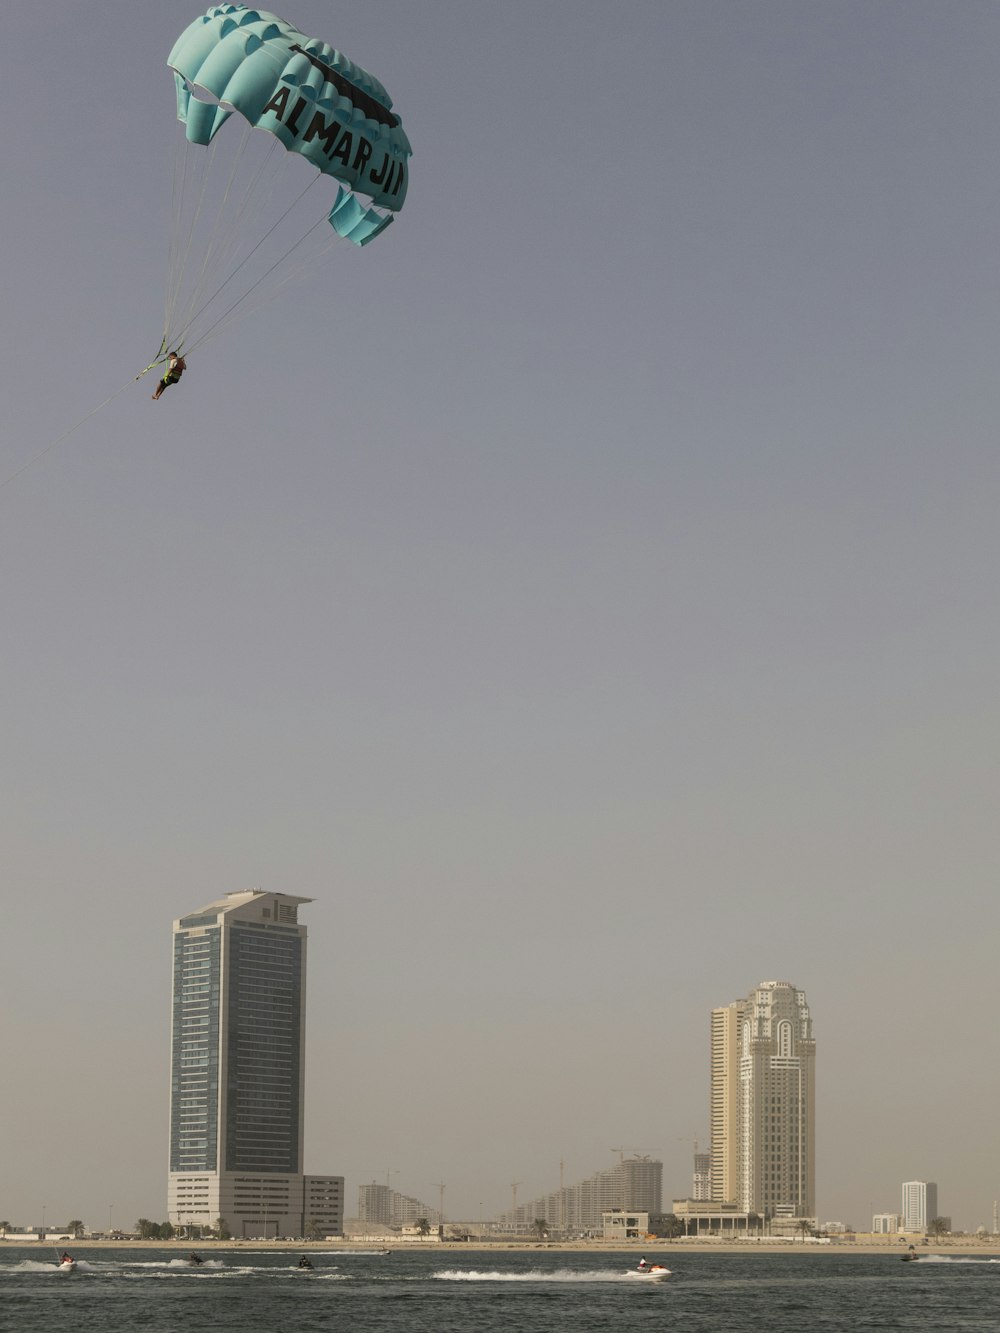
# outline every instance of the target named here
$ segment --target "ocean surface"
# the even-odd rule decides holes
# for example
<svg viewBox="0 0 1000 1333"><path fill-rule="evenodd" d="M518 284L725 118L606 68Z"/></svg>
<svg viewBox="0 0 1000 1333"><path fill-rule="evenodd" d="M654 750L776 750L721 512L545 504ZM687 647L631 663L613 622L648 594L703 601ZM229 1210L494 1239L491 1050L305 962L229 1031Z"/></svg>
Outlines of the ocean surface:
<svg viewBox="0 0 1000 1333"><path fill-rule="evenodd" d="M805 1330L933 1330L937 1333L1000 1329L1000 1257L923 1257L916 1263L901 1263L898 1254L854 1255L837 1249L776 1254L712 1254L650 1249L646 1258L667 1263L672 1276L660 1282L626 1277L636 1252L464 1251L374 1254L313 1251L313 1272L296 1270L297 1253L252 1250L208 1251L202 1268L191 1268L171 1250L80 1249L77 1272L63 1274L38 1247L20 1247L0 1245L0 1328L6 1333L306 1333L334 1330L353 1333L594 1333L678 1330L684 1333L795 1333Z"/></svg>

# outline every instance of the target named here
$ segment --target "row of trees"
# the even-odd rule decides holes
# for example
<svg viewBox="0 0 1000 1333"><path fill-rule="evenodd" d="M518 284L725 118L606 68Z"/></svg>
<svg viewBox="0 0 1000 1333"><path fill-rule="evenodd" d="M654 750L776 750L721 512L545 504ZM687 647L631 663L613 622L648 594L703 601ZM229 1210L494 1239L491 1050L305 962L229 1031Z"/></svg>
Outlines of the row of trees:
<svg viewBox="0 0 1000 1333"><path fill-rule="evenodd" d="M231 1232L222 1217L216 1219L215 1227L192 1225L176 1227L168 1221L159 1223L146 1218L137 1219L136 1230L140 1239L153 1239L168 1240L179 1237L190 1239L216 1239L224 1241L232 1239ZM322 1237L323 1231L316 1219L310 1218L306 1224L305 1233L307 1239L318 1239Z"/></svg>
<svg viewBox="0 0 1000 1333"><path fill-rule="evenodd" d="M79 1219L73 1219L66 1224L66 1230L72 1233L74 1237L78 1238L82 1237L85 1229L83 1221ZM11 1223L7 1220L0 1220L0 1236L6 1236L7 1231L11 1229Z"/></svg>
<svg viewBox="0 0 1000 1333"><path fill-rule="evenodd" d="M159 1223L146 1218L139 1218L135 1228L140 1239L150 1239L169 1240L182 1236L189 1239L212 1239L227 1240L231 1239L231 1234L223 1219L217 1219L215 1228L195 1225L188 1225L178 1228L168 1221Z"/></svg>

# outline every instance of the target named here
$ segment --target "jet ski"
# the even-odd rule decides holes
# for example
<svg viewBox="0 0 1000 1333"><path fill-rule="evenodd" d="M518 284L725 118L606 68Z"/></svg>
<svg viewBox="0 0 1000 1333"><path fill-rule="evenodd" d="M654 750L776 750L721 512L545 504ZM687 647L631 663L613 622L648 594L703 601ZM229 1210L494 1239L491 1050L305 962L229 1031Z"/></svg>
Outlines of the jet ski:
<svg viewBox="0 0 1000 1333"><path fill-rule="evenodd" d="M631 1269L627 1271L626 1276L630 1278L635 1278L647 1280L654 1280L663 1279L669 1276L671 1271L663 1265L659 1264L655 1264L645 1266L641 1268Z"/></svg>
<svg viewBox="0 0 1000 1333"><path fill-rule="evenodd" d="M57 1271L68 1273L76 1272L77 1266L77 1261L68 1258L60 1261L57 1265Z"/></svg>

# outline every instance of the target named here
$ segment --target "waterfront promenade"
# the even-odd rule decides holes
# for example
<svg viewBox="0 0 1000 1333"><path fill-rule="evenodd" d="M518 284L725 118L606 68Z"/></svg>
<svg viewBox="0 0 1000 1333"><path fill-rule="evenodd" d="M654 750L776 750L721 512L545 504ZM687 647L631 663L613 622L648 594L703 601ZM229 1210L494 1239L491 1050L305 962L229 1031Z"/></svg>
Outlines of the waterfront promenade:
<svg viewBox="0 0 1000 1333"><path fill-rule="evenodd" d="M830 1244L813 1240L776 1241L768 1238L738 1241L701 1238L651 1239L624 1245L619 1241L583 1240L541 1243L527 1239L510 1241L485 1238L468 1241L402 1240L396 1237L358 1239L341 1237L319 1240L140 1240L84 1239L58 1243L72 1253L104 1249L131 1249L177 1253L226 1251L327 1252L331 1250L362 1253L380 1248L400 1253L421 1251L474 1252L560 1251L581 1254L621 1253L648 1254L716 1253L751 1254L878 1254L900 1256L912 1239L858 1237L831 1239ZM1000 1235L977 1239L973 1237L945 1237L923 1245L913 1240L921 1256L933 1254L964 1255L1000 1258ZM29 1242L0 1239L0 1246L40 1252L48 1256L54 1246L52 1241Z"/></svg>

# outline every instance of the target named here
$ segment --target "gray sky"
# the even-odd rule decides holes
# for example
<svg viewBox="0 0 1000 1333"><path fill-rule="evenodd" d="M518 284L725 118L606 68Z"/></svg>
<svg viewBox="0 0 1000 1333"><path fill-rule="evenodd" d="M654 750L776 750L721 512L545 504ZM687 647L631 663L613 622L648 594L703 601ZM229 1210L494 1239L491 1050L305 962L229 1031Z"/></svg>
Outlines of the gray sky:
<svg viewBox="0 0 1000 1333"><path fill-rule="evenodd" d="M667 1197L689 1192L691 1138L708 1139L708 1011L776 978L806 989L818 1044L818 1201L821 1217L866 1226L871 1210L898 1210L903 1179L934 1179L957 1226L985 1224L1000 1188L996 1024L997 482L999 9L988 3L664 3L292 0L283 14L373 71L390 90L415 148L409 198L397 225L363 252L344 243L318 278L193 355L185 382L153 407L148 376L0 491L3 1139L0 1145L0 1216L21 1221L165 1216L170 920L226 891L254 886L311 896L307 1169L345 1173L351 1212L358 1183L376 1178L433 1203L443 1180L449 1216L489 1214L553 1188L612 1164L618 1144L662 1156ZM4 145L1 471L6 477L130 379L157 349L162 313L175 101L165 55L199 5L21 1L5 11L0 100Z"/></svg>

